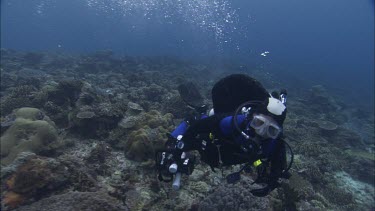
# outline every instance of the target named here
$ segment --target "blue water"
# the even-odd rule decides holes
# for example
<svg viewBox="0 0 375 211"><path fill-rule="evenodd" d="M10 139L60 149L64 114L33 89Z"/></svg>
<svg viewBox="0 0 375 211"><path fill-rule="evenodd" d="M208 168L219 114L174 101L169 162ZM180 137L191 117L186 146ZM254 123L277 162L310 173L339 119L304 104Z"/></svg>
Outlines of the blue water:
<svg viewBox="0 0 375 211"><path fill-rule="evenodd" d="M346 94L356 100L372 105L374 104L374 0L317 0L311 1L291 0L287 1L271 0L266 1L252 0L101 0L1 0L1 47L20 50L37 51L55 51L75 53L82 53L105 49L110 49L117 53L132 55L166 55L203 60L207 59L219 61L224 58L247 64L253 64L275 74L283 81L291 83L295 80L307 86L320 83ZM264 56L260 55L266 51L271 52Z"/></svg>

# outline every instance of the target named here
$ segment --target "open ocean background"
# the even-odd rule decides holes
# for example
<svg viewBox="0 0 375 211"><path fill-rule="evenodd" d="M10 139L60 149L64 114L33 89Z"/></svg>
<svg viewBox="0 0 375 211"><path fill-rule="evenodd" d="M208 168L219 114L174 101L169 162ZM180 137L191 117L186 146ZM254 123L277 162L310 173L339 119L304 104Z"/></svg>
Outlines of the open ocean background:
<svg viewBox="0 0 375 211"><path fill-rule="evenodd" d="M1 0L1 47L5 48L29 51L54 51L74 53L83 53L109 49L119 54L136 55L169 56L199 60L219 65L223 58L229 60L262 68L266 71L275 74L283 81L296 84L296 88L308 87L317 84L322 84L337 91L339 95L347 97L351 101L361 102L371 108L374 104L374 0L354 1L350 0L284 1L270 0L266 1L218 0L213 1L205 0L61 0ZM265 57L260 54L266 51L271 52Z"/></svg>

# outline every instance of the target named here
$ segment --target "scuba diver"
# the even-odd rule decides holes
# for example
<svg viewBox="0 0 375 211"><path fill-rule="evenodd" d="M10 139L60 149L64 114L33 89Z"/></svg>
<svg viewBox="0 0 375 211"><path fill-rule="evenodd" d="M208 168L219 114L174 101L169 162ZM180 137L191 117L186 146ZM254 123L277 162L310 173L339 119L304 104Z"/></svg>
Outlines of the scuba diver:
<svg viewBox="0 0 375 211"><path fill-rule="evenodd" d="M209 165L212 169L241 164L240 170L230 174L226 177L227 183L234 183L240 180L241 171L251 172L254 167L258 173L254 183L263 184L262 188L251 190L253 195L261 197L268 195L271 191L280 186L280 178L288 179L290 175L289 170L293 161L293 154L290 147L283 139L283 123L286 117L286 90L269 94L266 90L258 81L244 74L232 74L218 81L212 89L212 97L213 109L206 115L207 106L203 105L203 99L196 88L190 84L180 85L178 89L183 100L196 109L197 115L185 119L174 131L170 133L164 149L156 151L156 165L159 175L158 180L168 182L173 181L173 189L179 189L181 174L191 175L194 168L195 158L189 151L195 150L199 151L201 160ZM287 148L290 152L291 158L287 164Z"/></svg>

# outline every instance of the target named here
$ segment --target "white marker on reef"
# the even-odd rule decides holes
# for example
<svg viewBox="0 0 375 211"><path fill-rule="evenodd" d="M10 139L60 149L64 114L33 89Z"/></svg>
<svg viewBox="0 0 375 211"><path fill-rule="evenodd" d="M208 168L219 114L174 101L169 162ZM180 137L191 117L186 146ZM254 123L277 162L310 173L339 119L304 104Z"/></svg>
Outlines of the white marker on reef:
<svg viewBox="0 0 375 211"><path fill-rule="evenodd" d="M265 57L266 55L267 57L267 54L271 53L268 51L266 51L260 54L260 55Z"/></svg>

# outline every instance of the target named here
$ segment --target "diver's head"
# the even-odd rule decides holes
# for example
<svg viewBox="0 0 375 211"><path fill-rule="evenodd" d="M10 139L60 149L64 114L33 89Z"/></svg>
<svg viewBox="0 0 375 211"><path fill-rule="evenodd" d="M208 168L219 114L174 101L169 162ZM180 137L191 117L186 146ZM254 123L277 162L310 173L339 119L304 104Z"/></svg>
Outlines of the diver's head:
<svg viewBox="0 0 375 211"><path fill-rule="evenodd" d="M254 130L256 134L263 138L270 138L275 139L279 137L282 133L282 129L283 123L286 117L286 107L284 103L278 98L273 97L273 95L271 95L264 104L258 107L252 115L250 125Z"/></svg>
<svg viewBox="0 0 375 211"><path fill-rule="evenodd" d="M286 91L282 90L280 94L270 94L268 98L263 101L248 101L240 105L236 110L234 116L233 121L235 128L247 139L251 139L249 138L255 134L250 134L247 132L253 131L262 138L271 138L275 139L279 137L282 133L282 129L286 116L287 109L286 108ZM238 114L246 115L248 121L247 125L246 130L241 129L237 121Z"/></svg>
<svg viewBox="0 0 375 211"><path fill-rule="evenodd" d="M278 124L276 120L275 120L270 116L264 114L258 113L254 113L252 119L250 123L250 127L253 128L256 134L263 138L270 138L275 139L279 137L282 132L282 127Z"/></svg>

